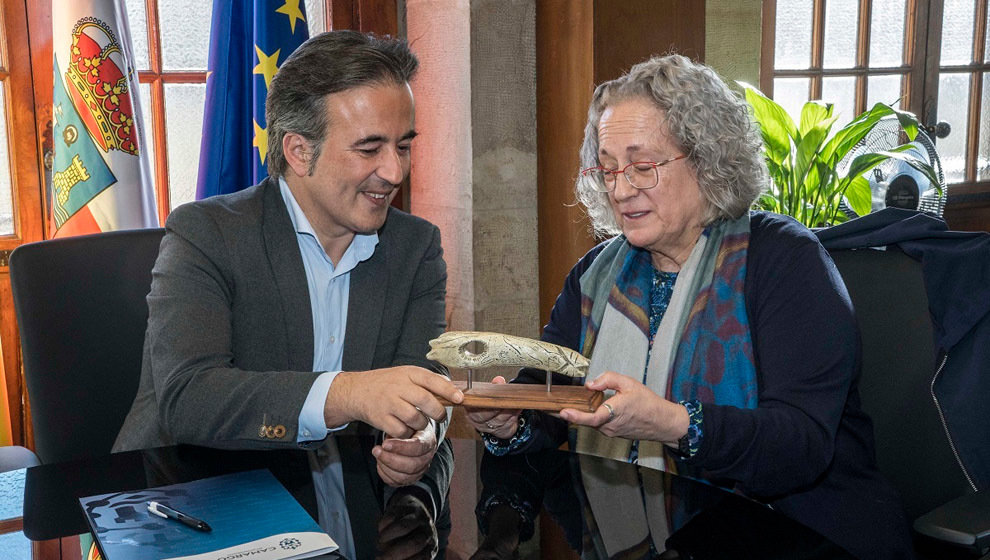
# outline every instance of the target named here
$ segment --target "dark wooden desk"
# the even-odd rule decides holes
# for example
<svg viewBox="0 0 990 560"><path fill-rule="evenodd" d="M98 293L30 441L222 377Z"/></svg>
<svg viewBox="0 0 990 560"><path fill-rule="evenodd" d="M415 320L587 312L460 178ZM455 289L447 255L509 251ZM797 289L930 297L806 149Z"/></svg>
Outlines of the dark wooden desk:
<svg viewBox="0 0 990 560"><path fill-rule="evenodd" d="M187 446L108 455L86 460L32 467L23 475L23 537L35 541L35 558L69 560L79 559L79 536L89 530L78 502L79 497L116 491L129 491L265 466L266 461L277 461L279 452L255 452L225 451ZM706 484L660 472L668 489L686 489L695 494L704 494L711 507L704 515L705 525L690 527L691 534L716 542L721 538L749 549L749 554L735 557L788 558L772 546L783 539L793 542L820 542L822 538L808 529L757 503ZM579 510L576 515L564 516L563 523L571 523L568 529L581 531L573 524L590 525ZM472 530L478 522L472 519L453 519L454 524ZM614 469L636 468L628 464L594 458ZM553 451L565 463L572 455L563 451ZM279 478L292 493L293 481ZM591 520L591 527L609 520ZM462 492L454 483L450 494ZM7 556L0 547L0 556L14 558L27 556ZM26 544L22 542L19 551L26 550Z"/></svg>

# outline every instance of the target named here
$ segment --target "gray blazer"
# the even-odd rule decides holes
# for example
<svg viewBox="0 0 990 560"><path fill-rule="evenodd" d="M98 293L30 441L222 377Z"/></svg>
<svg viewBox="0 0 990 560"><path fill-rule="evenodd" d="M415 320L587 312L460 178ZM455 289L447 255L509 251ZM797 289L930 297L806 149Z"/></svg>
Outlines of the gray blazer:
<svg viewBox="0 0 990 560"><path fill-rule="evenodd" d="M293 227L276 180L266 179L260 184L240 192L183 205L171 212L153 273L142 372L137 396L115 443L114 452L185 443L221 448L297 450L298 415L317 373L311 372L314 353L312 317L305 271ZM436 369L425 357L429 340L443 332L446 273L438 228L424 220L390 208L375 254L352 270L342 369L356 371L406 364ZM443 508L453 464L449 443L443 443L422 482L431 494L435 515ZM366 469L383 495L372 456L365 452ZM353 422L349 430L371 431L367 425Z"/></svg>

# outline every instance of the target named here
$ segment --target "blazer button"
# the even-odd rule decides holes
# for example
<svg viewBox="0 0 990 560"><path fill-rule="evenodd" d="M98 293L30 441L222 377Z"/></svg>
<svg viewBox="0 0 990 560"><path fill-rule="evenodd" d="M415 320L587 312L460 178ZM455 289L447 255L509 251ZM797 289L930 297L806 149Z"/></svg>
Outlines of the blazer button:
<svg viewBox="0 0 990 560"><path fill-rule="evenodd" d="M263 424L259 427L259 431L258 433L259 437L265 438L266 436L266 428L268 427Z"/></svg>
<svg viewBox="0 0 990 560"><path fill-rule="evenodd" d="M265 436L270 439L274 438L275 429L271 426L266 426L266 429L265 427L266 432Z"/></svg>
<svg viewBox="0 0 990 560"><path fill-rule="evenodd" d="M279 439L284 437L286 433L286 428L282 425L277 425L274 429L274 437Z"/></svg>

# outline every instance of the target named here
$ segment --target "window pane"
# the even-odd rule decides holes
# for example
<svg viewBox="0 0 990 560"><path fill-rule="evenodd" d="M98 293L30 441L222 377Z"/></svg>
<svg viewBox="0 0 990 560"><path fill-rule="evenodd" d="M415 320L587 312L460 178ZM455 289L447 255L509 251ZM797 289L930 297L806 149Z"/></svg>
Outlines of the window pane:
<svg viewBox="0 0 990 560"><path fill-rule="evenodd" d="M987 17L987 22L985 34L984 53L984 61L990 62L990 10L988 10Z"/></svg>
<svg viewBox="0 0 990 560"><path fill-rule="evenodd" d="M7 119L6 120L5 90L6 82L0 81L0 235L10 235L14 233L12 193L12 185L8 155L9 151L8 139L6 127Z"/></svg>
<svg viewBox="0 0 990 560"><path fill-rule="evenodd" d="M199 0L159 0L158 5L159 9L162 51L162 62L164 71L205 70L207 66L212 9L212 3Z"/></svg>
<svg viewBox="0 0 990 560"><path fill-rule="evenodd" d="M822 101L834 104L834 114L838 116L837 128L852 120L855 116L855 77L827 77L823 79L822 90Z"/></svg>
<svg viewBox="0 0 990 560"><path fill-rule="evenodd" d="M905 15L906 11L905 0L885 0L881 2L873 2L871 10L871 21L869 67L888 67L901 65L903 61L903 52L905 28Z"/></svg>
<svg viewBox="0 0 990 560"><path fill-rule="evenodd" d="M20 531L15 533L10 533L0 536L0 557L7 558L32 558L32 542Z"/></svg>
<svg viewBox="0 0 990 560"><path fill-rule="evenodd" d="M167 147L168 157L169 191L172 208L195 199L205 97L206 84L165 84Z"/></svg>
<svg viewBox="0 0 990 560"><path fill-rule="evenodd" d="M779 78L774 80L774 90L773 99L785 109L795 122L799 121L801 109L809 97L809 90L810 80L807 78Z"/></svg>
<svg viewBox="0 0 990 560"><path fill-rule="evenodd" d="M868 77L867 84L867 109L872 108L876 103L881 102L889 105L893 103L896 108L903 108L903 102L902 75L876 75Z"/></svg>
<svg viewBox="0 0 990 560"><path fill-rule="evenodd" d="M823 67L828 68L850 68L854 66L856 61L856 50L858 11L858 0L829 0L826 4Z"/></svg>
<svg viewBox="0 0 990 560"><path fill-rule="evenodd" d="M974 39L975 2L971 0L945 0L943 10L942 46L941 53L941 65L967 64L972 62L972 54Z"/></svg>
<svg viewBox="0 0 990 560"><path fill-rule="evenodd" d="M952 132L946 138L938 140L938 152L944 168L947 183L961 182L965 179L966 128L968 120L969 79L970 73L942 73L939 78L938 103L937 114L940 121L948 122L952 128Z"/></svg>
<svg viewBox="0 0 990 560"><path fill-rule="evenodd" d="M990 74L985 73L983 76L983 89L981 103L980 134L979 139L979 148L977 164L977 181L984 181L990 180L990 116L990 78Z"/></svg>
<svg viewBox="0 0 990 560"><path fill-rule="evenodd" d="M155 190L156 174L156 167L154 139L154 123L151 114L151 104L150 85L142 82L139 86L139 93L141 105L142 120L145 127L145 148L148 153L148 159L150 167L152 189Z"/></svg>
<svg viewBox="0 0 990 560"><path fill-rule="evenodd" d="M324 8L325 4L324 0L305 0L305 7L309 34L310 38L326 30Z"/></svg>
<svg viewBox="0 0 990 560"><path fill-rule="evenodd" d="M779 69L800 69L809 67L811 59L811 47L813 4L813 0L796 0L787 2L778 2L776 16L774 68Z"/></svg>
<svg viewBox="0 0 990 560"><path fill-rule="evenodd" d="M146 13L146 4L145 0L126 0L126 8L128 20L133 46L136 68L139 70L150 70L150 66L148 50L147 22Z"/></svg>

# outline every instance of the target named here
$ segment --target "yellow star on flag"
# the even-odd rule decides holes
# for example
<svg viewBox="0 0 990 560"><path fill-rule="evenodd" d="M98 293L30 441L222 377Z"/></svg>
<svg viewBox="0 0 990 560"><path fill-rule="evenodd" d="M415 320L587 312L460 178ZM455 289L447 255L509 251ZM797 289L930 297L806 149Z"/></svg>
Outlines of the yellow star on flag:
<svg viewBox="0 0 990 560"><path fill-rule="evenodd" d="M254 136L252 144L253 146L258 148L261 163L264 164L266 159L268 139L267 129L259 126L256 120L253 120Z"/></svg>
<svg viewBox="0 0 990 560"><path fill-rule="evenodd" d="M259 62L253 69L253 74L263 74L267 89L270 85L272 78L279 68L277 64L281 49L277 49L272 55L266 55L256 44L256 50Z"/></svg>
<svg viewBox="0 0 990 560"><path fill-rule="evenodd" d="M294 35L294 28L297 20L306 21L304 16L299 6L301 0L285 0L284 5L274 11L287 15L285 16L289 17L291 31Z"/></svg>

